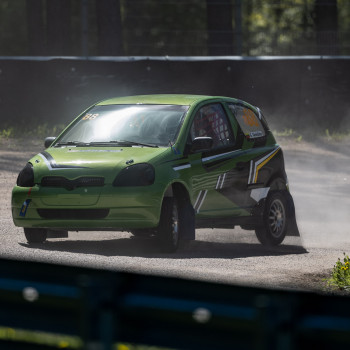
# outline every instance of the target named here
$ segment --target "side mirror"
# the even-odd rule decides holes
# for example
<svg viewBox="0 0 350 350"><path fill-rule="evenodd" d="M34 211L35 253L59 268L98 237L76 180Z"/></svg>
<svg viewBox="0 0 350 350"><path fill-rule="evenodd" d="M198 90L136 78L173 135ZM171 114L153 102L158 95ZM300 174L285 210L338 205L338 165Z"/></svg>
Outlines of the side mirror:
<svg viewBox="0 0 350 350"><path fill-rule="evenodd" d="M45 149L49 147L50 147L51 144L55 141L56 137L46 137L44 143Z"/></svg>
<svg viewBox="0 0 350 350"><path fill-rule="evenodd" d="M193 152L206 151L210 150L213 144L213 139L210 137L197 137L192 141L192 145L191 150Z"/></svg>

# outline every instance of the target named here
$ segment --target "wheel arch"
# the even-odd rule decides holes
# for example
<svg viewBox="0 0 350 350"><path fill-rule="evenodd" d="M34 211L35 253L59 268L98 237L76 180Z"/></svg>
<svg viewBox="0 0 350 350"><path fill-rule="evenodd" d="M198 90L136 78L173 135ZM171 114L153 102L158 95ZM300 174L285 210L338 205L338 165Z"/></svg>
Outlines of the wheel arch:
<svg viewBox="0 0 350 350"><path fill-rule="evenodd" d="M286 203L286 207L288 220L287 231L286 236L300 236L300 235L296 221L295 207L293 198L289 190L288 186L288 182L286 174L281 171L278 172L269 180L268 187L270 187L269 194L275 192L281 192L285 199ZM266 200L264 200L263 206L265 206Z"/></svg>
<svg viewBox="0 0 350 350"><path fill-rule="evenodd" d="M184 183L178 182L172 182L167 188L164 193L163 200L167 197L176 197L179 207L179 216L181 217L180 224L180 239L189 240L195 240L195 212L191 202L190 196L189 192L187 188Z"/></svg>
<svg viewBox="0 0 350 350"><path fill-rule="evenodd" d="M285 174L282 173L284 172L278 172L272 175L267 184L267 187L270 187L270 190L278 190L282 191L284 190L288 190L287 182L287 178Z"/></svg>

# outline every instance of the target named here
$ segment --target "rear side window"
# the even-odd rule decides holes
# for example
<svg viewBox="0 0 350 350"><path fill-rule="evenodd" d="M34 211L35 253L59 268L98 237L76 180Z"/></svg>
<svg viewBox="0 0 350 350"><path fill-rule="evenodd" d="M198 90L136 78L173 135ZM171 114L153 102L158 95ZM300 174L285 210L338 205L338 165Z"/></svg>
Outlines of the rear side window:
<svg viewBox="0 0 350 350"><path fill-rule="evenodd" d="M252 139L266 136L265 135L265 130L263 126L261 121L254 111L246 107L241 105L229 104L229 107L236 119L246 137Z"/></svg>

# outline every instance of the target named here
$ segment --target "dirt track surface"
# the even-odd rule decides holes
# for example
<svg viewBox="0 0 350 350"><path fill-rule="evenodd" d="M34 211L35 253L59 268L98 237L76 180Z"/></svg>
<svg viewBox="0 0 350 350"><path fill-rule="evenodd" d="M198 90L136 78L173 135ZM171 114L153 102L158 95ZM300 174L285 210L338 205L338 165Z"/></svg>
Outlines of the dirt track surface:
<svg viewBox="0 0 350 350"><path fill-rule="evenodd" d="M350 252L350 160L349 143L320 142L313 144L286 138L279 141L284 151L287 172L291 190L295 202L298 224L302 237L287 237L281 246L274 248L266 248L260 245L252 231L244 231L239 228L232 230L208 229L197 230L197 239L174 254L159 253L152 239L132 238L130 234L125 232L69 232L69 239L52 239L41 245L28 245L21 228L13 226L11 215L11 191L18 173L30 157L44 149L41 143L29 141L0 140L0 257L15 259L46 262L51 263L171 276L233 284L275 288L305 290L322 292L326 289L323 279L328 277L337 259Z"/></svg>

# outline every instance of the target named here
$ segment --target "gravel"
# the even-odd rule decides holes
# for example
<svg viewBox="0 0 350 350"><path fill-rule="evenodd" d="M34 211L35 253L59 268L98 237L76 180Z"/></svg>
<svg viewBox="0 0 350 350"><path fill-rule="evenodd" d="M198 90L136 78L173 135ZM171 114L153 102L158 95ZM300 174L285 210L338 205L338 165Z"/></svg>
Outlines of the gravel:
<svg viewBox="0 0 350 350"><path fill-rule="evenodd" d="M328 293L324 279L330 276L332 268L337 260L350 251L350 175L350 163L349 144L328 142L318 143L297 142L291 138L280 139L284 153L291 191L295 201L298 225L301 232L301 237L287 237L281 246L272 248L260 246L253 231L214 229L197 229L197 240L181 247L176 254L159 253L154 239L134 238L127 232L69 232L69 239L51 239L44 244L28 245L21 228L14 227L11 216L11 190L16 181L17 174L31 156L42 150L43 146L32 140L0 140L0 257L26 261L36 261L75 266L81 266L105 269L210 281L229 284L282 289L311 291L321 293Z"/></svg>

